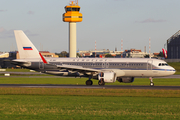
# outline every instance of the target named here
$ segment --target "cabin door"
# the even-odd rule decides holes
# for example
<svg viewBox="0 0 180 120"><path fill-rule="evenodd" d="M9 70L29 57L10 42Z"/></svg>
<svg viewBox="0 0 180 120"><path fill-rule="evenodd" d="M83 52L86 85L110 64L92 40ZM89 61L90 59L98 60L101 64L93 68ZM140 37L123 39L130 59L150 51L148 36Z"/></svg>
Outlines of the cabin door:
<svg viewBox="0 0 180 120"><path fill-rule="evenodd" d="M147 70L152 70L152 65L153 61L152 60L148 60L147 63Z"/></svg>
<svg viewBox="0 0 180 120"><path fill-rule="evenodd" d="M44 63L41 61L39 61L39 69L44 69Z"/></svg>
<svg viewBox="0 0 180 120"><path fill-rule="evenodd" d="M109 63L107 62L103 62L102 64L102 68L109 68Z"/></svg>
<svg viewBox="0 0 180 120"><path fill-rule="evenodd" d="M109 68L109 64L110 63L106 62L106 68Z"/></svg>

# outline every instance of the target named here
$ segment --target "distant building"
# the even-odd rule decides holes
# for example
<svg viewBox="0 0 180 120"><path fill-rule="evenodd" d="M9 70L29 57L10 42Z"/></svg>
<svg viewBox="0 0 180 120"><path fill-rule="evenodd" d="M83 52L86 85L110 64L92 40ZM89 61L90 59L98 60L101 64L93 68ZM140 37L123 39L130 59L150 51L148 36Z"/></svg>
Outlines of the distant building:
<svg viewBox="0 0 180 120"><path fill-rule="evenodd" d="M9 57L9 53L2 53L1 51L0 56L0 58L8 58Z"/></svg>
<svg viewBox="0 0 180 120"><path fill-rule="evenodd" d="M54 53L50 53L49 51L38 51L45 57L60 57Z"/></svg>
<svg viewBox="0 0 180 120"><path fill-rule="evenodd" d="M146 52L142 52L141 50L131 49L129 50L125 50L123 53L123 57L126 58L145 58L143 57L149 54ZM154 54L151 54L151 58L152 56Z"/></svg>
<svg viewBox="0 0 180 120"><path fill-rule="evenodd" d="M180 30L173 35L167 40L167 58L170 59L180 59Z"/></svg>
<svg viewBox="0 0 180 120"><path fill-rule="evenodd" d="M96 50L82 51L78 51L79 54L83 57L96 57L94 56L99 57L105 57L106 54L111 54L112 56L116 56L121 54L122 53L124 52L120 51L116 51L117 49L114 51L110 51L108 48L107 50L105 49L101 50L98 50L94 51Z"/></svg>
<svg viewBox="0 0 180 120"><path fill-rule="evenodd" d="M6 53L5 54L1 54L0 63L0 68L15 68L16 66L12 64L11 65L11 60L16 59L16 51L12 52Z"/></svg>
<svg viewBox="0 0 180 120"><path fill-rule="evenodd" d="M45 57L60 57L54 53L50 53L49 51L38 51ZM19 59L19 52L17 52L16 59Z"/></svg>

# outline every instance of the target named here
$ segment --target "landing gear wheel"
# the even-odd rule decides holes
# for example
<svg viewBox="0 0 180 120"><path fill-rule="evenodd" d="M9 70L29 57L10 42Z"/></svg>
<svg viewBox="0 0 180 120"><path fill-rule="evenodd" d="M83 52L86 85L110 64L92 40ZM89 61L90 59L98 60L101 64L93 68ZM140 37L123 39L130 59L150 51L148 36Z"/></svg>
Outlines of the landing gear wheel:
<svg viewBox="0 0 180 120"><path fill-rule="evenodd" d="M101 86L105 85L105 84L104 80L103 82L99 81L98 84Z"/></svg>
<svg viewBox="0 0 180 120"><path fill-rule="evenodd" d="M150 86L154 86L154 83L152 82L151 81Z"/></svg>
<svg viewBox="0 0 180 120"><path fill-rule="evenodd" d="M151 87L154 86L153 79L154 78L150 77L149 76L150 84Z"/></svg>
<svg viewBox="0 0 180 120"><path fill-rule="evenodd" d="M92 85L93 83L93 81L91 80L87 80L86 83L86 85Z"/></svg>

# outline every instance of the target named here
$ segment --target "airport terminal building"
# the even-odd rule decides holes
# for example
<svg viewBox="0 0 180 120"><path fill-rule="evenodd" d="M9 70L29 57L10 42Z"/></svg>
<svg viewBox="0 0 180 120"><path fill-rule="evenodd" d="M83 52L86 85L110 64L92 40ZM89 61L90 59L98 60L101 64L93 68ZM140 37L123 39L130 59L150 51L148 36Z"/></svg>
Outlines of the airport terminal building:
<svg viewBox="0 0 180 120"><path fill-rule="evenodd" d="M167 40L167 51L168 59L180 59L180 30L173 35Z"/></svg>

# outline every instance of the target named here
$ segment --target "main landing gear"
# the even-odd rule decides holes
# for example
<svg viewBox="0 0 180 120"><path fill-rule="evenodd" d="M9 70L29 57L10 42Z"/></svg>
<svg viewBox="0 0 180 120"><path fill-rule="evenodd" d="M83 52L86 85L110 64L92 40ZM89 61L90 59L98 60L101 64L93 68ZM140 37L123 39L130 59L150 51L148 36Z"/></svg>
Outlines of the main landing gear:
<svg viewBox="0 0 180 120"><path fill-rule="evenodd" d="M90 79L86 81L86 85L92 85L93 84L93 80L92 82L91 77L88 78Z"/></svg>
<svg viewBox="0 0 180 120"><path fill-rule="evenodd" d="M104 79L102 77L98 82L99 85L101 86L105 85Z"/></svg>
<svg viewBox="0 0 180 120"><path fill-rule="evenodd" d="M152 77L149 77L150 81L150 86L154 86L153 79Z"/></svg>
<svg viewBox="0 0 180 120"><path fill-rule="evenodd" d="M86 81L86 85L90 85L88 86L93 85L93 80L92 82L91 77L88 78L90 79ZM101 78L98 82L99 85L101 86L105 85L105 83L103 78Z"/></svg>

